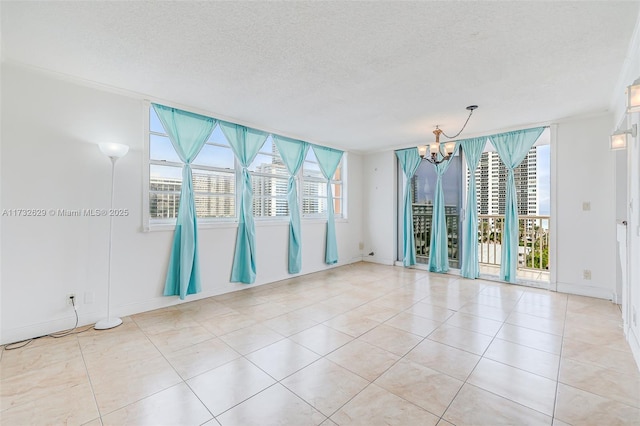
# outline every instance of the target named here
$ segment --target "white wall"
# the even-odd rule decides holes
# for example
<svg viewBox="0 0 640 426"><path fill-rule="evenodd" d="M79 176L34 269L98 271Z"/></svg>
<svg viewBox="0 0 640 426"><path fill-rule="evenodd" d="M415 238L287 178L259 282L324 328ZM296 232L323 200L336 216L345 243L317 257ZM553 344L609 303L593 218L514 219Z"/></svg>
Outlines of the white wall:
<svg viewBox="0 0 640 426"><path fill-rule="evenodd" d="M116 165L115 206L130 209L130 216L114 220L112 294L112 313L126 315L178 303L178 297L162 297L166 269L173 235L172 231L142 232L142 217L143 98L109 91L65 80L3 62L2 67L2 106L1 209L62 209L107 208L109 204L110 161L100 153L96 143L107 141L118 141L129 145L132 151ZM80 324L89 324L106 316L106 284L108 243L108 219L103 217L2 217L1 266L1 344L69 328L73 325L74 315L65 298L68 293L78 294ZM199 230L200 263L203 293L186 298L190 300L245 288L245 284L229 284L236 230L235 225ZM349 219L336 224L340 265L362 259L359 243L363 241L362 216L362 157L351 152L348 156L347 201ZM257 285L288 278L287 265L288 223L261 223L256 226L257 252ZM303 275L324 269L325 221L303 221ZM85 303L85 293L94 293L94 303Z"/></svg>
<svg viewBox="0 0 640 426"><path fill-rule="evenodd" d="M625 325L624 330L639 367L640 365L640 263L636 260L640 258L640 135L633 139L629 138L627 153L627 197L630 205L627 209L627 225L628 293L623 296L623 312L628 315L624 318ZM621 72L618 87L613 96L613 108L615 112L615 123L619 123L623 129L629 129L634 123L640 127L640 113L626 114L626 100L624 88L640 77L640 16L632 39L630 44L626 62Z"/></svg>
<svg viewBox="0 0 640 426"><path fill-rule="evenodd" d="M558 291L611 299L615 290L616 267L615 263L616 235L615 194L612 156L607 143L613 121L612 113L597 117L558 123L556 144L554 148L557 164L555 180L556 202L557 261L556 267L557 287ZM591 280L583 279L584 270L591 270ZM583 203L590 203L590 210L583 210Z"/></svg>
<svg viewBox="0 0 640 426"><path fill-rule="evenodd" d="M363 181L368 183L363 188L364 217L363 215L365 249L364 254L364 260L388 265L392 265L396 259L396 189L397 185L396 168L396 157L393 151L374 153L365 156L363 168ZM373 252L373 256L368 255Z"/></svg>

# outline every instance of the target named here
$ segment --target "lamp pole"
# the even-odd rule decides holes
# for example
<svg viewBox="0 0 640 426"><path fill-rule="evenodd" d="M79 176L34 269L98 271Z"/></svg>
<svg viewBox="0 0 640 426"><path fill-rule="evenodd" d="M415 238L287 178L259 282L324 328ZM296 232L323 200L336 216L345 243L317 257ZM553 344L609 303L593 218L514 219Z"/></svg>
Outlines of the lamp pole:
<svg viewBox="0 0 640 426"><path fill-rule="evenodd" d="M128 152L129 146L118 144L100 144L101 151L111 159L111 196L109 216L109 242L108 261L107 284L107 318L99 321L94 325L94 329L99 330L113 328L122 324L122 319L118 317L112 318L110 314L111 277L112 273L112 250L113 228L113 215L112 213L114 205L115 168L116 161Z"/></svg>

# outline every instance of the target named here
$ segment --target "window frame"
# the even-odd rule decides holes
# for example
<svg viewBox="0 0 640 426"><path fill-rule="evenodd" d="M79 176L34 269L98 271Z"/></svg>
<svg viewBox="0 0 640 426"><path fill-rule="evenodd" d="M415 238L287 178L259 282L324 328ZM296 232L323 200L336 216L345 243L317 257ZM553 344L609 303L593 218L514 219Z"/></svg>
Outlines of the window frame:
<svg viewBox="0 0 640 426"><path fill-rule="evenodd" d="M161 160L152 160L150 151L152 135L167 137L167 133L160 133L150 129L152 101L146 99L142 104L143 128L143 137L142 174L143 186L142 209L142 232L159 231L174 231L176 224L176 218L152 218L150 210L150 196L154 191L150 187L150 169L152 165L175 167L181 170L184 165L180 162ZM232 171L226 168L202 165L192 165L192 171L202 170L206 172L227 173L233 173L235 180L234 194L228 194L235 199L235 217L198 217L198 228L236 228L239 220L239 205L241 194L238 190L242 178L241 167L234 153L234 167ZM302 208L304 197L304 187L305 181L318 182L326 185L326 179L314 178L309 176L304 177L304 163L295 177L298 181L297 190L301 214L301 218L304 223L325 222L328 216L328 212L313 214L304 214ZM333 202L340 199L341 213L334 215L336 222L347 222L347 177L348 153L345 151L338 167L341 176L339 180L331 179L331 184L341 184L341 194L339 198L333 194ZM280 225L288 225L290 218L290 214L283 216L256 216L254 211L254 220L256 224L261 226ZM249 170L251 176L280 179L287 185L289 176L257 172ZM273 196L256 196L264 199L281 199L288 203L287 194ZM230 146L207 141L207 145L231 149ZM208 116L207 112L198 112L178 106L177 108ZM275 156L272 152L264 151L262 147L258 154ZM201 195L225 196L224 194L212 193L201 193ZM269 133L269 137L273 137L273 133ZM194 195L200 194L194 191Z"/></svg>

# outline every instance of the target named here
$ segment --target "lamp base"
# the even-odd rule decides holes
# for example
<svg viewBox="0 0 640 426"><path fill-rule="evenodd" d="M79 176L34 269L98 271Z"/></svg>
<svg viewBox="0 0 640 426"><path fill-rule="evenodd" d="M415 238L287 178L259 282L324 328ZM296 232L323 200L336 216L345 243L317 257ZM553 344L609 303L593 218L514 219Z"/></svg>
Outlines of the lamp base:
<svg viewBox="0 0 640 426"><path fill-rule="evenodd" d="M123 322L121 318L109 318L98 321L94 326L94 329L98 330L109 329L116 327L122 324L122 322Z"/></svg>

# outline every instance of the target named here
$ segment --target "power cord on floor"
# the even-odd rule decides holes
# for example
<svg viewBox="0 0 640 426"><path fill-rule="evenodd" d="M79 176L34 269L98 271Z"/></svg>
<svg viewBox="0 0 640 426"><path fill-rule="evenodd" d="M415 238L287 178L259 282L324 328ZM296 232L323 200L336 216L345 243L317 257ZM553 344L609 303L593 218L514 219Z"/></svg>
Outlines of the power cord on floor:
<svg viewBox="0 0 640 426"><path fill-rule="evenodd" d="M78 325L79 319L76 305L74 296L70 296L71 303L74 309L75 317L75 323L73 328L59 332L40 336L8 344L3 347L6 351L19 349L25 347L35 340L45 337L58 338L66 337L70 335L83 333L93 328L93 325L89 325L84 330L76 331Z"/></svg>

